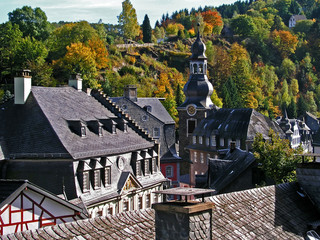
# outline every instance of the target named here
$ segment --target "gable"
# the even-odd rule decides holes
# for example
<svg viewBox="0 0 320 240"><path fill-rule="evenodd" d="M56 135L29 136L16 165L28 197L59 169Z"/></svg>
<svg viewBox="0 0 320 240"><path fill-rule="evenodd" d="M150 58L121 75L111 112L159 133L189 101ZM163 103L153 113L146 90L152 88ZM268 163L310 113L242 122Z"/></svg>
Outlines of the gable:
<svg viewBox="0 0 320 240"><path fill-rule="evenodd" d="M118 184L118 191L121 195L124 192L128 192L142 187L141 183L129 172L123 172L120 177Z"/></svg>
<svg viewBox="0 0 320 240"><path fill-rule="evenodd" d="M21 192L20 190L15 198L3 206L0 210L0 235L21 231L40 228L40 227L78 220L83 218L83 216L81 217L79 211L53 199L48 195L44 195L27 187L25 187Z"/></svg>

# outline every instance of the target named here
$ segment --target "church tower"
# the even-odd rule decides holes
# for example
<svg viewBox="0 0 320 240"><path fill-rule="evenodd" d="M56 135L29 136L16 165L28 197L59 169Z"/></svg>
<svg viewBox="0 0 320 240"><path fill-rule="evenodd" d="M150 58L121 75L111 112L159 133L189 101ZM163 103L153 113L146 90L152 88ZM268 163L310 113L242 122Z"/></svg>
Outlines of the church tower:
<svg viewBox="0 0 320 240"><path fill-rule="evenodd" d="M201 41L199 30L196 39L192 46L192 55L190 59L190 75L188 81L185 85L183 90L185 94L186 98L185 102L177 108L179 115L179 153L180 157L184 160L189 160L189 153L185 149L188 145L192 143L192 134L198 123L207 116L207 111L215 107L210 98L213 92L213 86L209 81L207 75L207 58L205 54L206 49L205 44Z"/></svg>

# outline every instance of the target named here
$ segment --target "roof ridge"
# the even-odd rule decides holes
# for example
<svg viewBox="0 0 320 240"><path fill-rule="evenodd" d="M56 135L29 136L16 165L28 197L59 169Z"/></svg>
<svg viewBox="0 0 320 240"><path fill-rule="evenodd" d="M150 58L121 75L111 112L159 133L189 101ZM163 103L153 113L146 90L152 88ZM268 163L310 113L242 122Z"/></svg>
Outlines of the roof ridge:
<svg viewBox="0 0 320 240"><path fill-rule="evenodd" d="M120 107L116 104L101 90L95 90L97 91L92 91L92 96L105 107L117 116L119 114L126 120L130 123L131 123L132 128L142 137L148 140L155 141L155 142L157 141L140 126L127 114L122 111Z"/></svg>

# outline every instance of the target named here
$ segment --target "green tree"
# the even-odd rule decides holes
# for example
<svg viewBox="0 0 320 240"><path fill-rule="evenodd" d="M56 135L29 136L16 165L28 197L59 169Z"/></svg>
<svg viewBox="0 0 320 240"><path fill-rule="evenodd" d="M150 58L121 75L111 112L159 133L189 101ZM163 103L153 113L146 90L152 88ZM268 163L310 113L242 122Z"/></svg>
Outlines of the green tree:
<svg viewBox="0 0 320 240"><path fill-rule="evenodd" d="M26 68L29 61L30 62L44 61L48 54L46 47L42 41L39 41L30 36L23 38L20 42L16 51L15 62L18 68Z"/></svg>
<svg viewBox="0 0 320 240"><path fill-rule="evenodd" d="M305 115L303 114L307 113L305 112L309 110L308 107L308 106L304 97L301 95L298 100L297 103L297 113L298 117L303 116Z"/></svg>
<svg viewBox="0 0 320 240"><path fill-rule="evenodd" d="M18 25L14 25L10 22L6 22L8 23L1 24L0 27L0 83L8 83L13 77L15 70L15 62L14 62L16 54L19 44L22 40L22 33L19 29Z"/></svg>
<svg viewBox="0 0 320 240"><path fill-rule="evenodd" d="M15 24L19 25L19 29L23 32L23 36L29 36L33 37L38 40L44 40L48 38L51 31L51 27L49 22L47 21L47 17L45 13L39 8L32 9L32 8L28 6L25 6L20 9L18 8L8 14L9 18L9 21Z"/></svg>
<svg viewBox="0 0 320 240"><path fill-rule="evenodd" d="M231 26L235 33L243 37L252 37L254 34L256 30L256 26L254 23L253 18L247 15L239 15L236 17L231 19Z"/></svg>
<svg viewBox="0 0 320 240"><path fill-rule="evenodd" d="M146 14L144 19L142 27L143 33L143 42L147 43L151 43L152 31L150 24L150 22L147 14Z"/></svg>
<svg viewBox="0 0 320 240"><path fill-rule="evenodd" d="M279 135L275 134L273 130L269 130L268 138L269 139L265 140L261 133L257 133L254 139L253 145L254 155L256 159L261 165L261 167L264 172L269 178L273 179L276 184L293 181L297 178L296 177L295 170L298 162L302 160L298 159L300 158L293 156L298 153L303 153L301 148L295 150L290 147L290 142L286 139L280 139Z"/></svg>
<svg viewBox="0 0 320 240"><path fill-rule="evenodd" d="M98 39L99 36L96 30L92 27L91 27L89 23L85 21L81 21L79 22L66 24L54 30L49 39L49 44L50 48L49 57L50 60L56 60L60 58L64 57L67 52L67 46L69 46L73 43L81 42L86 44L92 39Z"/></svg>
<svg viewBox="0 0 320 240"><path fill-rule="evenodd" d="M178 84L176 89L175 98L175 99L177 106L179 106L184 102L184 98L185 100L184 94L180 85L181 84Z"/></svg>
<svg viewBox="0 0 320 240"><path fill-rule="evenodd" d="M292 98L290 103L287 109L288 117L291 118L295 118L295 120L298 116L297 115L297 106L293 98Z"/></svg>
<svg viewBox="0 0 320 240"><path fill-rule="evenodd" d="M235 83L232 78L229 78L227 82L223 85L222 91L223 105L226 108L239 108L243 107L242 101L238 91L238 89Z"/></svg>
<svg viewBox="0 0 320 240"><path fill-rule="evenodd" d="M131 4L130 0L126 0L122 2L122 11L118 17L118 21L121 27L122 27L123 35L126 39L133 39L137 36L139 35L140 27L137 20L136 10L134 9L132 4Z"/></svg>

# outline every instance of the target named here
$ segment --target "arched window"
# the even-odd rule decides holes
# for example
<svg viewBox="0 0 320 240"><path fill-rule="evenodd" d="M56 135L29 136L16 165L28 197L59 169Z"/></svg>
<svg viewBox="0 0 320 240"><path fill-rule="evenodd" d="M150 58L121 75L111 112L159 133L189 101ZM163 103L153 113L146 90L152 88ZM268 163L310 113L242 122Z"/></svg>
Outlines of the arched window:
<svg viewBox="0 0 320 240"><path fill-rule="evenodd" d="M199 74L203 74L203 64L199 64Z"/></svg>
<svg viewBox="0 0 320 240"><path fill-rule="evenodd" d="M198 67L196 63L194 63L193 66L193 71L194 69L193 73L196 74L198 73Z"/></svg>

